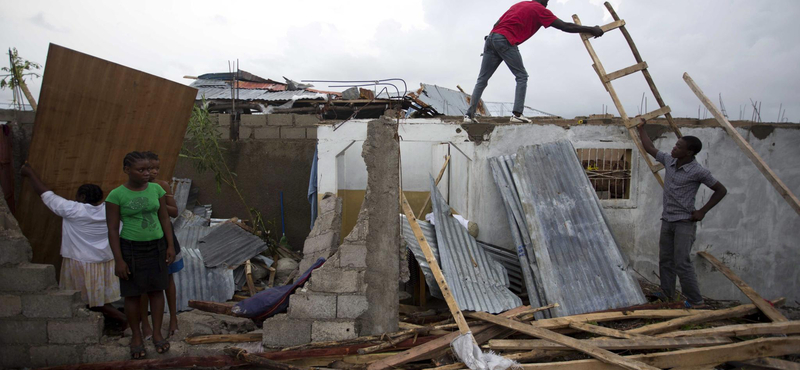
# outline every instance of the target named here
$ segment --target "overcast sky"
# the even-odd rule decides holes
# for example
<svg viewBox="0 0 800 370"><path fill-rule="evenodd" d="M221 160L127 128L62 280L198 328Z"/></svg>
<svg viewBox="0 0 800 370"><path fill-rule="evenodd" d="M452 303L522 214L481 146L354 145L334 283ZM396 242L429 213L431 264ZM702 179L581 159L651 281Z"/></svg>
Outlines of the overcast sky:
<svg viewBox="0 0 800 370"><path fill-rule="evenodd" d="M422 82L471 91L479 69L483 38L503 12L517 1L451 0L244 1L231 2L213 1L4 1L0 15L0 47L17 47L22 57L44 64L49 43L54 43L188 85L183 76L228 71L228 61L238 59L241 69L269 79L360 79L403 78L413 91ZM745 1L741 0L611 0L619 14L625 21L665 100L676 116L697 118L699 101L681 78L687 71L717 105L721 93L730 118L739 119L741 107L750 106L750 98L762 102L762 121L777 122L781 103L790 122L800 121L800 43L795 32L800 13L800 0ZM578 36L544 28L519 47L530 76L526 105L568 118L601 112L605 103L609 113L619 115L591 66L590 59ZM578 14L585 25L606 24L612 21L600 0L550 0L549 9L563 21L571 21L572 14ZM636 63L619 30L592 41L608 73ZM658 107L640 73L614 82L628 115L638 114L643 91L648 91L648 111ZM501 65L483 96L486 101L513 101L514 78L505 66ZM0 108L9 107L12 94L7 90L0 92ZM39 94L41 78L28 81L35 96ZM752 117L752 108L746 109L745 119Z"/></svg>

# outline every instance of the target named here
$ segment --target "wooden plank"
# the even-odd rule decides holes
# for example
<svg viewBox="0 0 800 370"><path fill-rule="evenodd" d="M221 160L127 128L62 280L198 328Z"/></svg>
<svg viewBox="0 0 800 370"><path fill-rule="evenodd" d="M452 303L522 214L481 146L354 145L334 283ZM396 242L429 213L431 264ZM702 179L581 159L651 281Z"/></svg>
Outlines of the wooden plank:
<svg viewBox="0 0 800 370"><path fill-rule="evenodd" d="M245 267L246 281L248 289L248 291L251 297L255 295L256 291L252 275L252 266L250 260L245 261Z"/></svg>
<svg viewBox="0 0 800 370"><path fill-rule="evenodd" d="M628 356L626 358L643 362L659 368L670 368L688 366L697 366L709 364L717 364L732 361L744 361L757 358L781 356L797 353L800 343L800 337L792 337L788 338L763 338L726 345L643 355ZM616 369L620 367L603 363L597 360L581 360L553 363L531 364L520 364L521 369L534 370L609 370Z"/></svg>
<svg viewBox="0 0 800 370"><path fill-rule="evenodd" d="M469 333L470 329L447 283L436 259L431 250L430 246L427 242L414 214L404 194L401 192L403 210L407 218L411 228L426 258L432 273L453 316L455 321L458 325L460 333L463 334Z"/></svg>
<svg viewBox="0 0 800 370"><path fill-rule="evenodd" d="M714 116L719 124L725 129L737 145L742 149L744 153L755 165L777 191L796 212L800 215L800 201L780 179L774 172L755 151L745 138L743 138L708 97L702 91L687 73L684 73L684 79L691 89Z"/></svg>
<svg viewBox="0 0 800 370"><path fill-rule="evenodd" d="M618 330L597 325L593 325L581 322L571 322L569 327L574 329L590 333L614 338L628 339L645 338L651 338L648 336L637 334L627 333L623 331Z"/></svg>
<svg viewBox="0 0 800 370"><path fill-rule="evenodd" d="M254 332L255 333L237 334L206 335L185 338L185 343L193 345L217 343L230 343L253 342L261 342L264 333L258 332Z"/></svg>
<svg viewBox="0 0 800 370"><path fill-rule="evenodd" d="M715 311L703 310L674 310L668 309L666 310L639 310L620 312L607 312L576 315L564 317L539 320L534 321L529 324L532 326L551 330L567 328L574 322L602 322L632 319L644 319L655 320L664 319L668 320L698 315Z"/></svg>
<svg viewBox="0 0 800 370"><path fill-rule="evenodd" d="M225 355L218 356L186 357L147 359L133 361L127 360L97 363L82 363L78 364L52 367L39 368L45 370L130 370L153 369L162 369L205 368L225 368L246 365L246 362L237 360Z"/></svg>
<svg viewBox="0 0 800 370"><path fill-rule="evenodd" d="M800 370L800 363L783 360L772 358L767 357L753 360L743 361L744 364L755 366L761 368L765 368L783 370Z"/></svg>
<svg viewBox="0 0 800 370"><path fill-rule="evenodd" d="M664 106L654 111L641 115L637 116L625 121L625 126L631 128L635 128L641 125L641 119L643 118L646 120L651 120L663 115L665 115L671 112L671 108L668 106Z"/></svg>
<svg viewBox="0 0 800 370"><path fill-rule="evenodd" d="M695 324L731 318L740 317L758 312L758 308L752 304L748 304L726 309L711 311L702 314L685 317L649 325L627 331L628 333L637 334L656 334L678 329L683 326L691 324ZM775 304L785 301L784 297L772 302Z"/></svg>
<svg viewBox="0 0 800 370"><path fill-rule="evenodd" d="M258 356L254 354L249 354L246 350L235 347L230 347L223 350L224 353L234 358L265 369L272 370L300 370L305 368L279 362Z"/></svg>
<svg viewBox="0 0 800 370"><path fill-rule="evenodd" d="M604 82L608 83L609 82L631 74L644 70L648 68L647 62L641 62L629 67L627 67L622 69L608 74L604 76Z"/></svg>
<svg viewBox="0 0 800 370"><path fill-rule="evenodd" d="M623 27L626 24L624 20L614 20L616 21L600 26L600 27L604 32L605 33L615 29ZM592 37L594 37L589 34L580 33L581 37L585 39L588 39ZM575 17L575 15L572 16Z"/></svg>
<svg viewBox="0 0 800 370"><path fill-rule="evenodd" d="M435 180L435 184L438 185L442 178L444 174L449 162L451 157L450 155L445 155L445 160ZM420 209L418 213L418 218L425 218L423 213L427 207L431 199L431 195L429 193L423 205Z"/></svg>
<svg viewBox="0 0 800 370"><path fill-rule="evenodd" d="M655 369L655 368L640 362L625 358L606 350L601 349L586 342L575 339L546 329L538 328L509 319L482 312L473 312L470 316L515 330L519 332L566 346L582 352L606 363L612 364L627 369Z"/></svg>
<svg viewBox="0 0 800 370"><path fill-rule="evenodd" d="M136 150L150 150L160 155L161 179L171 179L198 90L184 85L50 43L42 83L39 105L35 120L35 129L27 160L40 175L43 182L59 196L72 200L80 184L91 183L99 185L105 194L127 181L127 176L122 170L122 161L126 153ZM58 273L60 269L61 219L49 210L30 186L22 184L16 217L24 234L29 240L33 250L33 263L54 264Z"/></svg>
<svg viewBox="0 0 800 370"><path fill-rule="evenodd" d="M708 261L721 272L733 283L773 322L785 322L789 320L783 315L780 312L740 278L728 267L712 255L704 251L702 251L697 253Z"/></svg>
<svg viewBox="0 0 800 370"><path fill-rule="evenodd" d="M654 338L621 339L602 339L580 340L585 344L608 350L641 350L664 349L712 346L732 343L729 337L699 337L677 338ZM489 347L493 350L568 350L568 347L545 340L519 340L497 339L489 341Z"/></svg>
<svg viewBox="0 0 800 370"><path fill-rule="evenodd" d="M714 336L734 337L758 335L787 334L800 334L800 321L790 321L786 322L766 323L750 324L732 325L706 329L679 331L657 335L657 337L664 338L687 337Z"/></svg>

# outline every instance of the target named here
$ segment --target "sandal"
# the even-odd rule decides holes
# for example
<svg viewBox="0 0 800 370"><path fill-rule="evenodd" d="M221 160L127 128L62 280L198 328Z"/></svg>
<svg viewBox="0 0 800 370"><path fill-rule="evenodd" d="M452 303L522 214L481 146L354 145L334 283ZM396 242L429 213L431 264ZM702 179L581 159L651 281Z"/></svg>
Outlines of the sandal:
<svg viewBox="0 0 800 370"><path fill-rule="evenodd" d="M139 345L137 346L131 346L130 349L130 355L132 360L142 360L146 358L146 353L144 345Z"/></svg>
<svg viewBox="0 0 800 370"><path fill-rule="evenodd" d="M160 354L163 354L169 351L170 347L170 343L165 339L163 339L159 341L153 340L153 343L157 352Z"/></svg>

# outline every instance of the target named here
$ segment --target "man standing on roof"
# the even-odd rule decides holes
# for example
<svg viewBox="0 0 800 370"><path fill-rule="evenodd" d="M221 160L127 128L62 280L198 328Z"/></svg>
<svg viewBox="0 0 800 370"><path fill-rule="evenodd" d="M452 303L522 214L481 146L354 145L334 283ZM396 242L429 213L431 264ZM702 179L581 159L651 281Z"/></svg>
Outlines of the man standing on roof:
<svg viewBox="0 0 800 370"><path fill-rule="evenodd" d="M475 113L482 94L487 85L490 78L499 66L504 61L516 78L516 91L511 122L528 123L532 121L522 115L527 85L528 75L524 67L518 45L524 42L537 32L542 26L547 27L552 26L564 32L571 33L587 33L599 38L604 33L599 26L590 27L562 21L547 9L548 0L532 0L518 3L512 6L497 22L489 35L485 37L485 42L480 71L471 99L471 104L464 118L464 123L477 123Z"/></svg>

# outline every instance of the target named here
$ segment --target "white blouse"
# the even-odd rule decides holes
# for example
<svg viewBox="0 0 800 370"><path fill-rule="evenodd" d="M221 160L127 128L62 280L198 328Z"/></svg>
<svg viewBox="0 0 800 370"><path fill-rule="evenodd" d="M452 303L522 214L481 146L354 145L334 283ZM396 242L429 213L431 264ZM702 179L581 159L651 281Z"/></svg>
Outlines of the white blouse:
<svg viewBox="0 0 800 370"><path fill-rule="evenodd" d="M95 263L113 260L113 254L109 246L105 207L104 203L97 206L68 200L57 195L50 190L41 195L44 204L57 215L63 218L62 229L61 256L79 261Z"/></svg>

